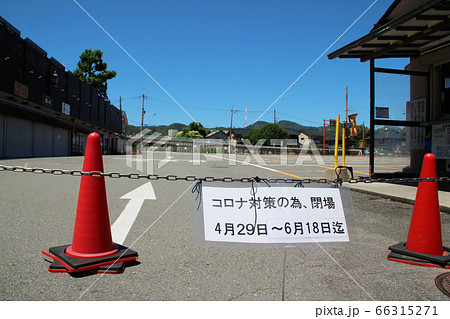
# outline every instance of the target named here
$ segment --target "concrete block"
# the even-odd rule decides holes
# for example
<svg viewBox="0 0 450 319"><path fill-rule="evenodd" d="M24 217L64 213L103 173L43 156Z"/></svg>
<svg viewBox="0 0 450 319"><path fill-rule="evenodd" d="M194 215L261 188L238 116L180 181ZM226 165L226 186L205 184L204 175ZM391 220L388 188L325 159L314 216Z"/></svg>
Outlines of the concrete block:
<svg viewBox="0 0 450 319"><path fill-rule="evenodd" d="M338 174L339 176L339 178L343 180L348 180L351 178L351 174L348 168L344 167L340 168L334 169L327 169L325 173L325 178L328 180L334 180L338 178Z"/></svg>

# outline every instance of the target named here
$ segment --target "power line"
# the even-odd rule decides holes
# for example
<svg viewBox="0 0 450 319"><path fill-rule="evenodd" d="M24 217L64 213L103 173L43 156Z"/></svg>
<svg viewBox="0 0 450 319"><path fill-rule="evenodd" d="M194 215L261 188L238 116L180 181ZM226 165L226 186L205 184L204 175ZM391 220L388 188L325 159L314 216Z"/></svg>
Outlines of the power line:
<svg viewBox="0 0 450 319"><path fill-rule="evenodd" d="M215 112L230 112L230 109L226 108L218 108L206 107L191 105L185 105L184 108L190 108L194 109L205 110ZM291 114L284 113L277 110L277 114L285 116L288 118L292 118L298 121L312 123L312 124L321 125L321 123L294 116ZM152 96L145 95L145 99L161 103L172 105L178 105L171 101L164 100L152 97ZM245 110L237 109L233 107L233 113L239 112L254 113L261 113L261 110L248 110L250 109ZM136 99L141 99L142 95L137 96L122 98L122 101ZM128 120L131 122L141 124L136 121Z"/></svg>
<svg viewBox="0 0 450 319"><path fill-rule="evenodd" d="M330 48L346 34L353 26L355 24L361 19L378 0L376 0L349 26L327 49L326 49L320 54L298 78L283 92L272 103L266 109L256 120L254 123L260 119L268 110L272 108L272 106L276 103L305 75L322 57L322 56L326 54Z"/></svg>
<svg viewBox="0 0 450 319"><path fill-rule="evenodd" d="M125 54L144 72L160 89L180 107L193 121L196 121L184 108L154 77L121 45L109 32L107 32L105 28L82 6L75 0L72 1L77 4L84 13L109 37L112 41L116 43Z"/></svg>

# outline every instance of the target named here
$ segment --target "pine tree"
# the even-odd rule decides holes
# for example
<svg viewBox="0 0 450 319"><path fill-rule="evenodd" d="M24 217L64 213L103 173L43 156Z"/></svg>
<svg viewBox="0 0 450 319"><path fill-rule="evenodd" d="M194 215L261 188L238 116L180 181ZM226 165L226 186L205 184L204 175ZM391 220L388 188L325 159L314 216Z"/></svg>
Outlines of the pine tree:
<svg viewBox="0 0 450 319"><path fill-rule="evenodd" d="M103 52L99 49L94 50L90 49L86 49L80 56L80 60L77 64L78 68L74 71L74 75L75 75L82 81L87 83L91 87L97 91L100 96L107 98L107 81L115 77L118 72L107 70L107 63L103 62L102 55L103 57Z"/></svg>

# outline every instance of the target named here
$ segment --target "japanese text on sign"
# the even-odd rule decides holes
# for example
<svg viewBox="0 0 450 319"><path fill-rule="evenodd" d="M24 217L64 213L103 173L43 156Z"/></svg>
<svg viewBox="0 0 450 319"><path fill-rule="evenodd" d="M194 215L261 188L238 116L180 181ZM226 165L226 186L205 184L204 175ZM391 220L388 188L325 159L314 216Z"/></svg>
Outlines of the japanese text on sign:
<svg viewBox="0 0 450 319"><path fill-rule="evenodd" d="M204 229L205 241L253 243L292 243L315 242L344 242L349 240L347 227L339 189L333 188L304 188L286 187L228 188L203 186L202 192Z"/></svg>

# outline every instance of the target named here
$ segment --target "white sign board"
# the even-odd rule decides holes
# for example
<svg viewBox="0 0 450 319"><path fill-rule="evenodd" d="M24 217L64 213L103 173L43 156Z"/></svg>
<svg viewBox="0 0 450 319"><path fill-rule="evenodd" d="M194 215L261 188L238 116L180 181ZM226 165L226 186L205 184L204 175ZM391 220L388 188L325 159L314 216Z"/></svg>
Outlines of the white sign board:
<svg viewBox="0 0 450 319"><path fill-rule="evenodd" d="M406 102L406 120L409 121L424 122L426 119L426 99L424 98ZM425 127L406 127L406 142L408 150L417 149L423 149L425 141Z"/></svg>
<svg viewBox="0 0 450 319"><path fill-rule="evenodd" d="M70 116L70 105L64 102L62 102L62 113Z"/></svg>
<svg viewBox="0 0 450 319"><path fill-rule="evenodd" d="M202 186L202 197L205 241L247 243L305 243L328 242L349 242L349 235L339 188L266 187L259 187L255 190L250 187L240 188L208 187Z"/></svg>
<svg viewBox="0 0 450 319"><path fill-rule="evenodd" d="M437 159L450 159L450 124L438 124L432 126L432 152Z"/></svg>

